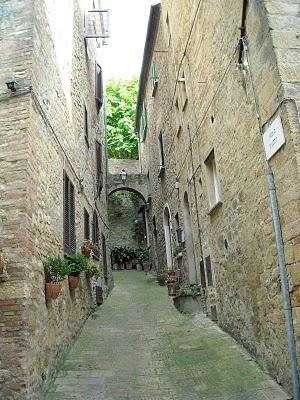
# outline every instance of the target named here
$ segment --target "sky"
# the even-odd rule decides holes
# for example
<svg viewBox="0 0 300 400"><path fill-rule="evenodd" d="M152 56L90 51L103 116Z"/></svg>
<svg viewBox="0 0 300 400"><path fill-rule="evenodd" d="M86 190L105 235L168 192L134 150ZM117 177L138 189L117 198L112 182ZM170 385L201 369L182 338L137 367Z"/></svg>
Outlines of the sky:
<svg viewBox="0 0 300 400"><path fill-rule="evenodd" d="M111 78L116 78L129 79L135 75L139 76L141 68L144 46L150 9L151 5L161 2L157 0L102 0L102 7L110 9L110 37L107 41L107 45L101 51L103 58L100 62L102 64L105 80Z"/></svg>

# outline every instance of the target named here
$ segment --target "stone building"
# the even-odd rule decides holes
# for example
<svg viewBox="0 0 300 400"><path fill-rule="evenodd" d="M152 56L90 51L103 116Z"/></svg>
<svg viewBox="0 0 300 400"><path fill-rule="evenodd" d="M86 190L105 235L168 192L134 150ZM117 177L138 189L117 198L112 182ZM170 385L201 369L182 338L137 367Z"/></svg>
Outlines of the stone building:
<svg viewBox="0 0 300 400"><path fill-rule="evenodd" d="M299 1L256 0L248 1L163 0L161 4L152 7L150 15L141 73L136 118L136 128L140 142L141 170L150 179L152 204L150 211L152 241L160 266L165 265L170 269L176 269L180 280L192 283L201 283L206 295L207 314L246 347L261 365L286 388L296 393L298 376L295 350L300 361L300 221L299 194L300 141L299 137L300 69ZM279 212L279 223L276 243L273 225L276 208L270 206L270 194L275 195L271 187L273 173ZM280 231L283 239L284 252L280 253ZM288 270L288 286L284 278L284 269ZM285 315L292 330L286 331ZM279 252L282 271L281 278L278 257ZM296 339L298 348L292 347ZM288 340L291 346L288 352Z"/></svg>
<svg viewBox="0 0 300 400"><path fill-rule="evenodd" d="M104 31L105 13L83 13L88 10L101 8L99 1L77 0L60 1L4 0L0 5L0 186L0 252L5 261L4 273L0 277L0 398L4 400L13 399L39 399L61 356L95 305L95 285L109 286L111 281L106 252L107 224L107 214L105 130L103 120L102 71L97 56L98 47L102 46L102 39L90 38L101 29L101 36L106 36ZM102 281L91 283L82 275L79 288L70 292L66 279L61 293L57 300L45 302L43 261L47 255L66 254L79 251L84 238L89 238L99 245L99 266L103 269L104 277Z"/></svg>

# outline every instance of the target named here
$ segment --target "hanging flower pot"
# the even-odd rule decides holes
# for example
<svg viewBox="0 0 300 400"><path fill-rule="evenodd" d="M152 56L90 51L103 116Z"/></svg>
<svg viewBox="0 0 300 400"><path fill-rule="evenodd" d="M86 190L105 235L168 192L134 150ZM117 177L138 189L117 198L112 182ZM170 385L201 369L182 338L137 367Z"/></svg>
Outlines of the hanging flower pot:
<svg viewBox="0 0 300 400"><path fill-rule="evenodd" d="M80 276L69 275L68 277L69 287L71 289L76 289L78 287L80 280Z"/></svg>
<svg viewBox="0 0 300 400"><path fill-rule="evenodd" d="M4 268L5 262L4 264L4 259L2 255L0 255L0 274L3 274Z"/></svg>
<svg viewBox="0 0 300 400"><path fill-rule="evenodd" d="M45 294L46 300L56 299L61 291L62 285L61 283L55 283L51 282L53 283L46 283L45 286Z"/></svg>

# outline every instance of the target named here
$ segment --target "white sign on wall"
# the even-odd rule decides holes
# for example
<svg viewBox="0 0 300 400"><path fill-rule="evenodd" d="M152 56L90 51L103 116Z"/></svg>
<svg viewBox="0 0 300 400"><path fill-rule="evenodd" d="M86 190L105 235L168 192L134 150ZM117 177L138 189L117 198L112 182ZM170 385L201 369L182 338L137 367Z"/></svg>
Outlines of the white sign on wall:
<svg viewBox="0 0 300 400"><path fill-rule="evenodd" d="M263 139L266 156L267 160L271 159L274 154L285 144L285 140L283 128L282 124L281 119L280 117L277 117L268 128L263 135Z"/></svg>

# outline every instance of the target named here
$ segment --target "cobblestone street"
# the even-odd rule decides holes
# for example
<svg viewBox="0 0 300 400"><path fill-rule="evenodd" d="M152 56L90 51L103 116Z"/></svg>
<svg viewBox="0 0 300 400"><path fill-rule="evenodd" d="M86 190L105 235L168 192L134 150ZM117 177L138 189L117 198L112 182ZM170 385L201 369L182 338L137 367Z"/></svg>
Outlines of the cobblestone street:
<svg viewBox="0 0 300 400"><path fill-rule="evenodd" d="M57 378L45 399L50 400L68 400L72 399L93 400L187 400L191 399L214 400L284 400L289 398L251 359L231 337L221 331L217 326L204 316L189 317L181 314L176 310L167 294L167 289L147 280L143 272L129 271L119 271L114 273L115 287L103 306L96 311L85 325L78 339L61 366Z"/></svg>

